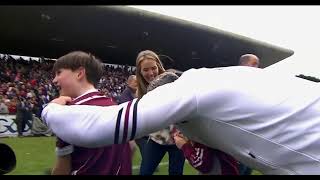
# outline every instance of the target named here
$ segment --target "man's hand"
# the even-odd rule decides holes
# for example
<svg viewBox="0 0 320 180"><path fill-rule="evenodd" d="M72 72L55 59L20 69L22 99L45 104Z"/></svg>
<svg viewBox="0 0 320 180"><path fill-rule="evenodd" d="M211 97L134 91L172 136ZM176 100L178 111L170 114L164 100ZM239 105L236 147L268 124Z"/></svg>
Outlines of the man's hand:
<svg viewBox="0 0 320 180"><path fill-rule="evenodd" d="M72 101L72 98L68 96L61 96L51 101L50 103L54 103L62 105L66 105L67 103Z"/></svg>

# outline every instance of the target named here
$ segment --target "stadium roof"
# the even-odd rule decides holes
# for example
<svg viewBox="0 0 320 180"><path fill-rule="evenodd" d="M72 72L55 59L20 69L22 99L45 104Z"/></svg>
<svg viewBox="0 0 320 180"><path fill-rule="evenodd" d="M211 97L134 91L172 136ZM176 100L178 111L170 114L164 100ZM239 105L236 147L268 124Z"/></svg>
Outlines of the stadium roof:
<svg viewBox="0 0 320 180"><path fill-rule="evenodd" d="M237 65L238 59L242 54L251 53L260 56L262 68L268 66L284 59L292 55L294 51L280 47L214 28L199 24L126 6L0 6L0 20L1 24L0 33L0 53L39 57L57 58L73 50L82 50L91 52L107 63L135 65L135 58L139 51L147 49L153 50L162 56L166 68L176 68L181 70L185 70L194 67L211 67Z"/></svg>

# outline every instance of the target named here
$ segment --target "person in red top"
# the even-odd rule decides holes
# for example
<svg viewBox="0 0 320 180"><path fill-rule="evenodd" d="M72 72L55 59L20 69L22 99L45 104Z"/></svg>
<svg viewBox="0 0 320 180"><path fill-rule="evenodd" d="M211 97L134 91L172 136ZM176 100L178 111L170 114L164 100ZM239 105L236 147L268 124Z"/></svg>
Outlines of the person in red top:
<svg viewBox="0 0 320 180"><path fill-rule="evenodd" d="M238 162L234 158L227 154L221 151L217 150L196 142L189 140L185 137L177 130L173 135L176 144L178 148L182 150L186 159L188 160L189 164L200 172L200 174L215 175L239 175L238 168Z"/></svg>
<svg viewBox="0 0 320 180"><path fill-rule="evenodd" d="M6 103L8 104L7 107L8 105L9 114L16 114L17 112L17 106L18 100L16 96L14 97L8 102Z"/></svg>
<svg viewBox="0 0 320 180"><path fill-rule="evenodd" d="M132 171L131 152L129 143L124 143L98 148L85 148L76 146L68 143L57 137L56 148L57 160L55 166L52 171L53 175L115 175L131 175ZM60 89L60 95L64 95L72 97L73 99L69 105L85 105L104 106L117 105L113 100L102 95L95 87L101 77L103 69L100 61L93 56L84 52L76 51L68 54L59 58L54 65L53 70L55 73L55 77L53 81Z"/></svg>
<svg viewBox="0 0 320 180"><path fill-rule="evenodd" d="M32 79L31 81L30 79L30 83L33 87L37 85L37 80L36 79Z"/></svg>

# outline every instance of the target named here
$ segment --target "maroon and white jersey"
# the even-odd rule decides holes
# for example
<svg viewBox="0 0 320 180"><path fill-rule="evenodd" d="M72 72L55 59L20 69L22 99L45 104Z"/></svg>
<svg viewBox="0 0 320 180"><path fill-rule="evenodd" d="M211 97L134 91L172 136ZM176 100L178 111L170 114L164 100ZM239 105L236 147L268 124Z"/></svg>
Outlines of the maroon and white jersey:
<svg viewBox="0 0 320 180"><path fill-rule="evenodd" d="M239 175L238 168L238 163L234 158L223 152L218 150L213 149L202 144L194 142L193 145L189 142L182 146L182 150L186 159L187 159L191 166L198 170L201 174L216 175Z"/></svg>
<svg viewBox="0 0 320 180"><path fill-rule="evenodd" d="M59 138L57 138L56 147L56 152L57 156L62 156L70 154L72 163L71 174L76 175L90 175L88 174L97 175L132 175L131 158L131 152L130 148L129 143L119 144L107 146L99 148L86 148L73 145L65 142ZM70 104L79 105L108 106L116 104L112 99L101 95L97 90L93 90L95 91L90 91L81 96L74 99Z"/></svg>

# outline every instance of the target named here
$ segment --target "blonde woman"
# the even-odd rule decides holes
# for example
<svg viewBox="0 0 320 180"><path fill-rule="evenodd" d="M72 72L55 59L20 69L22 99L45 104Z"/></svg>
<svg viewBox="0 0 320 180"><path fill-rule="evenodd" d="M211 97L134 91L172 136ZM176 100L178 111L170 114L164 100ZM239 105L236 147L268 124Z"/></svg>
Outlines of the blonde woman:
<svg viewBox="0 0 320 180"><path fill-rule="evenodd" d="M169 155L169 175L183 175L183 168L185 159L182 151L177 148L171 135L172 126L165 129L151 134L147 137L142 138L136 141L141 151L142 159L140 170L140 175L152 175L164 156L167 151ZM150 82L154 80L158 75L166 72L158 56L154 51L146 50L139 53L136 60L136 74L138 85L137 94L138 92L138 98L140 98L147 93L147 88Z"/></svg>

